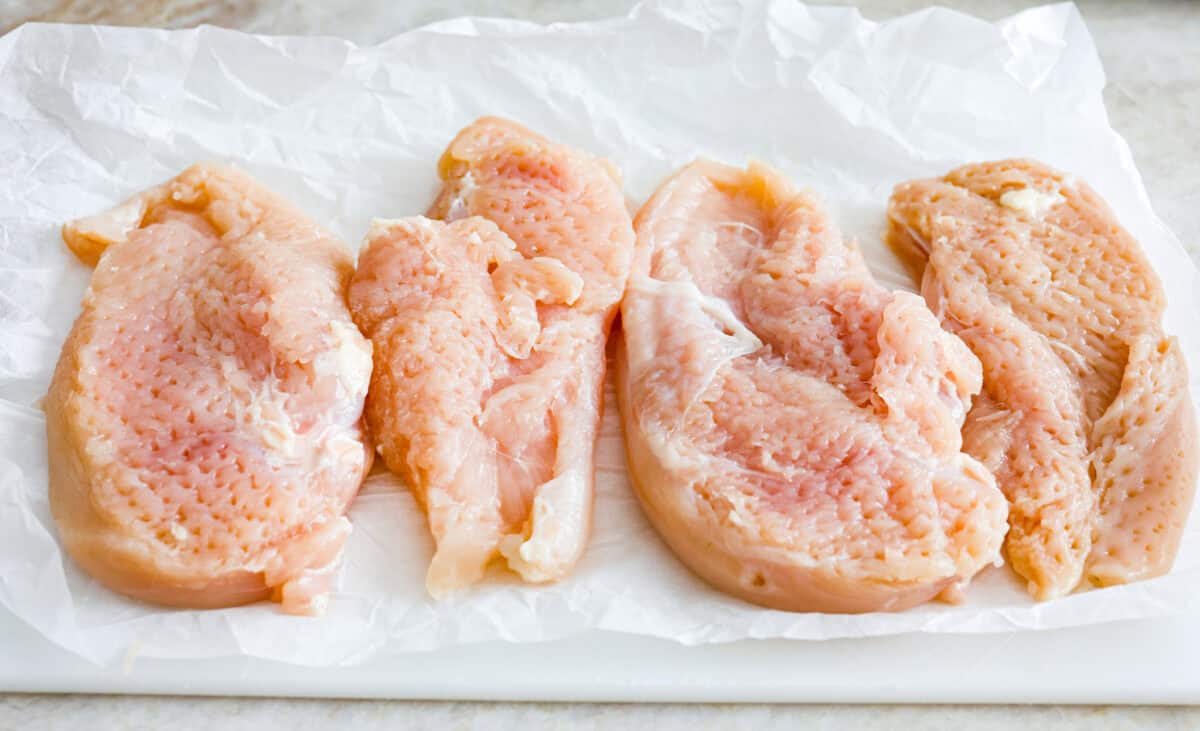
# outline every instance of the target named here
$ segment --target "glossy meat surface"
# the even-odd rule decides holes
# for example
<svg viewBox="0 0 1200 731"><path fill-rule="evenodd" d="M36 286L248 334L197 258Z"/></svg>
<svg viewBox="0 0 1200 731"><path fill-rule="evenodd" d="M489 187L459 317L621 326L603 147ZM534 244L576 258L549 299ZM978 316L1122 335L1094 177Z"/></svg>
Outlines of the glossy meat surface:
<svg viewBox="0 0 1200 731"><path fill-rule="evenodd" d="M449 146L438 167L446 186L426 217L376 222L360 260L350 299L356 322L374 343L377 366L368 400L368 419L387 466L404 477L424 505L437 548L426 579L431 593L438 596L478 581L490 561L500 556L527 581L553 581L566 575L584 551L591 522L595 442L601 413L607 335L628 275L634 236L616 173L607 163L501 119L483 118L463 130Z"/></svg>
<svg viewBox="0 0 1200 731"><path fill-rule="evenodd" d="M649 517L677 555L699 575L728 593L768 606L787 610L849 612L902 609L941 595L952 599L982 567L997 560L1005 526L1005 505L990 473L961 450L960 425L981 380L979 363L958 338L944 332L918 296L891 293L872 279L857 248L844 240L812 196L797 191L774 170L755 164L744 170L699 160L666 181L637 215L638 256L622 308L623 349L618 359L618 389L632 478Z"/></svg>
<svg viewBox="0 0 1200 731"><path fill-rule="evenodd" d="M898 185L889 207L889 243L914 264L922 279L922 293L946 326L961 337L984 364L984 385L964 428L965 448L993 470L1011 505L1006 555L1033 595L1043 600L1070 593L1084 577L1096 585L1123 583L1162 574L1171 567L1192 499L1196 478L1196 425L1188 392L1186 366L1176 341L1162 333L1163 290L1142 250L1092 188L1033 160L1011 160L963 166L940 178Z"/></svg>
<svg viewBox="0 0 1200 731"><path fill-rule="evenodd" d="M369 467L371 452L365 440L362 411L371 369L371 350L350 319L345 299L353 262L340 244L287 202L234 168L199 164L106 213L66 224L62 236L73 250L96 267L79 316L65 344L45 403L50 454L50 499L60 535L70 555L93 576L119 592L156 603L194 607L230 606L273 596L290 612L317 613L323 605L350 525L344 514Z"/></svg>

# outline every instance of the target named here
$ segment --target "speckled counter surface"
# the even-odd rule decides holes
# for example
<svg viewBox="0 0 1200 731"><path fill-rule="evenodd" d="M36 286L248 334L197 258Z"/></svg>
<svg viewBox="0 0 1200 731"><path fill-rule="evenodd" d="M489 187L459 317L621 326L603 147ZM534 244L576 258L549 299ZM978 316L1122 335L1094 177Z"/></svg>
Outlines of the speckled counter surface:
<svg viewBox="0 0 1200 731"><path fill-rule="evenodd" d="M283 700L0 695L0 729L116 729L217 727L224 730L286 727L290 729L354 728L358 731L380 728L493 729L513 727L591 729L596 728L715 729L834 728L881 729L934 727L1004 729L1019 727L1089 729L1200 728L1200 709L1057 707L1018 707L628 706L624 705L421 703ZM1105 95L1113 126L1128 140L1157 212L1176 233L1193 257L1200 261L1200 3L1175 0L1112 0L1078 3L1102 55L1109 82ZM226 0L206 3L193 0L153 0L123 3L106 0L0 0L0 32L29 19L174 27L208 23L263 33L332 35L370 44L417 25L459 15L507 16L542 22L584 20L625 13L633 0L400 0L327 0ZM975 0L939 0L942 4L992 20L1037 3ZM882 19L925 7L923 0L860 0L857 4L868 18Z"/></svg>

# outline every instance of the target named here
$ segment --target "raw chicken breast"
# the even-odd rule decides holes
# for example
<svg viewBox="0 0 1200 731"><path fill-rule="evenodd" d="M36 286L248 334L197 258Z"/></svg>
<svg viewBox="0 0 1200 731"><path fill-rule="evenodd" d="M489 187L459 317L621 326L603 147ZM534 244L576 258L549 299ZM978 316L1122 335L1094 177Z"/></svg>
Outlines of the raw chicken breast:
<svg viewBox="0 0 1200 731"><path fill-rule="evenodd" d="M1005 553L1034 596L1045 600L1072 592L1083 576L1100 586L1157 576L1170 569L1191 504L1197 475L1196 426L1188 392L1186 367L1176 341L1160 330L1165 295L1136 241L1122 229L1105 203L1087 186L1031 160L1012 160L964 166L941 178L898 185L891 200L889 242L922 273L922 292L948 328L959 334L984 364L984 387L964 425L965 448L992 469L1010 502L1010 527Z"/></svg>
<svg viewBox="0 0 1200 731"><path fill-rule="evenodd" d="M434 217L375 222L349 295L354 319L373 342L377 365L366 407L369 422L387 466L405 478L425 507L437 548L426 577L430 593L439 596L477 581L497 553L528 582L560 580L578 560L587 541L592 507L594 448L601 412L607 335L627 279L633 248L633 232L616 171L602 160L547 140L509 121L485 117L461 131L438 166L446 187L429 212Z"/></svg>
<svg viewBox="0 0 1200 731"><path fill-rule="evenodd" d="M673 550L692 570L723 591L769 607L798 611L856 612L903 609L938 596L952 599L981 568L997 561L1006 525L1006 505L989 472L961 450L961 422L980 384L980 365L959 339L943 331L918 296L891 292L874 282L857 248L844 241L811 196L797 191L775 171L754 163L746 171L699 160L664 183L636 216L637 256L622 310L622 348L617 360L618 392L633 482L649 518Z"/></svg>
<svg viewBox="0 0 1200 731"><path fill-rule="evenodd" d="M51 506L66 550L91 575L118 592L155 603L193 607L231 606L273 596L290 613L316 613L321 609L351 524L343 515L369 467L371 451L364 438L362 412L372 365L369 345L351 322L345 299L353 262L337 241L285 201L239 171L217 165L199 165L104 214L67 224L62 235L74 252L97 265L79 317L66 341L46 401Z"/></svg>

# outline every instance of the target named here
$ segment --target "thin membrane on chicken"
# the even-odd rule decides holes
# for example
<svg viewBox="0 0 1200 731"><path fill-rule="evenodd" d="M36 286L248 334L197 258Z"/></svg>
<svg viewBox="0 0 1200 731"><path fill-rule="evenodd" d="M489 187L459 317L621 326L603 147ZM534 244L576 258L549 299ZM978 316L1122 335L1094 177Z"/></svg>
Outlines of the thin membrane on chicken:
<svg viewBox="0 0 1200 731"><path fill-rule="evenodd" d="M1048 599L1072 592L1083 578L1096 585L1118 584L1161 575L1171 567L1192 501L1197 476L1196 429L1185 363L1176 340L1163 334L1161 323L1165 298L1159 281L1136 241L1121 227L1112 211L1089 186L1032 160L1012 160L966 165L943 177L898 185L890 201L888 242L916 266L925 299L950 330L958 334L982 361L985 385L964 426L965 448L992 470L1010 502L1010 530L1004 551L1034 597Z"/></svg>
<svg viewBox="0 0 1200 731"><path fill-rule="evenodd" d="M700 576L727 593L770 607L798 611L854 612L900 610L939 596L953 601L981 567L997 562L1006 526L1006 504L989 471L961 450L961 424L981 381L980 363L958 338L944 331L918 296L888 291L873 280L856 246L844 240L812 196L795 190L780 174L758 163L742 170L701 160L682 169L662 185L636 216L637 254L622 311L622 344L617 361L618 393L633 484L651 521L679 558Z"/></svg>
<svg viewBox="0 0 1200 731"><path fill-rule="evenodd" d="M172 606L223 607L272 597L293 613L318 613L324 605L351 523L343 516L369 468L372 452L365 440L362 413L372 365L370 347L351 321L345 298L354 263L340 244L290 204L236 169L208 164L191 167L167 183L145 191L107 213L66 224L62 235L73 252L96 266L78 318L64 346L45 404L49 450L50 501L61 539L74 560L107 587L139 599Z"/></svg>
<svg viewBox="0 0 1200 731"><path fill-rule="evenodd" d="M603 160L548 140L507 120L482 118L458 133L438 165L446 186L426 217L374 222L349 295L355 321L373 343L377 365L367 403L368 420L386 465L405 479L425 508L436 547L426 579L431 594L439 596L479 581L488 563L499 556L528 582L553 581L564 577L581 557L590 531L594 474L594 447L601 415L606 339L627 279L633 248L633 232L616 171Z"/></svg>

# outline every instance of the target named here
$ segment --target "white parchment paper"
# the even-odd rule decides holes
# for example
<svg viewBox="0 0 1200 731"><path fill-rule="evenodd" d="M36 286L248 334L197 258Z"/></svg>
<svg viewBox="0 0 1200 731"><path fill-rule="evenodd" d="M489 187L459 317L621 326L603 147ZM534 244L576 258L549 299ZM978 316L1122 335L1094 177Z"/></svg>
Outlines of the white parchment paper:
<svg viewBox="0 0 1200 731"><path fill-rule="evenodd" d="M411 652L480 641L532 642L593 630L645 634L693 644L751 638L835 638L913 632L986 632L1050 628L1160 615L1200 605L1200 540L1194 519L1173 573L1156 580L1034 604L1004 568L986 571L960 607L932 604L899 614L848 616L782 613L757 608L711 591L679 565L645 522L629 489L611 394L599 452L596 521L587 554L570 579L550 587L525 587L502 575L450 600L435 604L423 591L423 577L431 549L423 519L410 496L386 472L373 475L351 512L354 525L336 595L323 619L287 617L268 604L218 611L174 611L125 600L97 585L64 558L48 511L44 421L38 405L90 274L58 240L62 221L98 211L200 159L225 159L242 165L356 246L373 216L398 217L424 211L437 187L435 160L455 132L481 114L500 114L612 159L623 169L632 205L641 201L665 175L700 154L735 164L759 157L823 194L842 228L860 241L880 279L894 286L911 286L881 242L887 196L895 183L977 160L1028 154L1070 171L1096 186L1145 246L1169 293L1168 329L1182 338L1193 374L1200 372L1194 265L1152 211L1127 147L1108 125L1101 97L1104 77L1091 39L1072 5L1037 8L995 25L938 8L877 25L851 9L808 7L786 0L652 3L619 20L544 27L510 21L461 19L416 30L370 48L331 39L258 37L208 27L178 32L52 25L28 25L0 39L0 603L57 644L99 663L134 655L181 658L241 654L311 665L353 664L380 652Z"/></svg>

